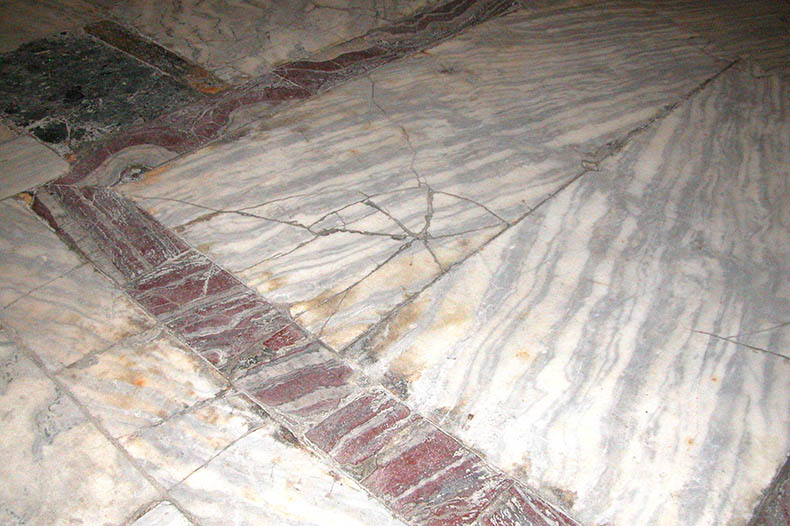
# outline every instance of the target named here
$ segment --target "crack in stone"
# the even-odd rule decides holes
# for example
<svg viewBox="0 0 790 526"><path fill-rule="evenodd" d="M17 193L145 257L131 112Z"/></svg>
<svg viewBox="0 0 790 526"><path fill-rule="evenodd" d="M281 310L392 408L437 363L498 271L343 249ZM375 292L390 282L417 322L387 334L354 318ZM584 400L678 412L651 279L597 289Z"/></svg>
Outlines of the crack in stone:
<svg viewBox="0 0 790 526"><path fill-rule="evenodd" d="M705 335L731 343L742 346L754 351L759 352L770 354L786 360L790 361L790 357L781 354L777 352L747 344L734 339L731 337L726 337L714 334L710 332L693 329L692 328L692 332L701 334Z"/></svg>
<svg viewBox="0 0 790 526"><path fill-rule="evenodd" d="M399 247L383 261L379 263L371 270L362 277L351 284L342 290L335 293L326 298L312 308L296 315L293 319L297 320L307 312L311 311L324 305L341 295L345 298L349 291L354 288L383 267L388 263L407 250L412 246L416 239L411 239ZM320 331L322 331L329 319L337 313L342 302L342 298L341 301L324 323ZM320 338L321 332L318 333Z"/></svg>
<svg viewBox="0 0 790 526"><path fill-rule="evenodd" d="M622 138L611 141L602 146L595 151L591 159L584 159L581 163L581 171L546 196L538 203L513 221L507 223L506 227L465 256L448 266L416 292L408 296L367 329L351 341L344 349L351 350L360 347L364 347L397 316L402 309L411 303L441 278L483 250L491 243L534 212L585 175L598 169L601 163L624 149L631 140L645 131L655 123L661 121L684 103L703 90L722 75L737 64L739 60L733 60L723 68L691 90L678 98L675 102L665 105L647 122L627 132ZM766 352L790 360L782 355L756 347L754 350ZM380 106L373 100L371 101L389 118ZM374 90L371 89L371 98Z"/></svg>
<svg viewBox="0 0 790 526"><path fill-rule="evenodd" d="M736 334L734 335L728 336L725 338L735 338L754 335L772 331L790 325L790 321L787 321L774 326L763 329L755 331L743 333Z"/></svg>

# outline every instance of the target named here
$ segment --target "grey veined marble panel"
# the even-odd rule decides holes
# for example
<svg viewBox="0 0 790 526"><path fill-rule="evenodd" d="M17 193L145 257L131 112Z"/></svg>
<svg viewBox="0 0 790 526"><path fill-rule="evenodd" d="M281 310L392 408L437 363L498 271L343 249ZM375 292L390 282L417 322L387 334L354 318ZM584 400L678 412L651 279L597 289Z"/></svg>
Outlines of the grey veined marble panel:
<svg viewBox="0 0 790 526"><path fill-rule="evenodd" d="M89 0L106 8L116 17L173 51L200 64L227 81L235 81L263 74L279 63L303 59L315 52L361 35L372 29L407 16L430 2L426 0L331 0L327 2L312 2L304 0L284 2L268 0L213 0L161 1L137 0L122 2L113 2L105 0Z"/></svg>
<svg viewBox="0 0 790 526"><path fill-rule="evenodd" d="M679 25L698 33L708 44L706 48L711 52L732 58L748 57L756 62L763 71L754 73L774 72L790 79L790 3L785 0L754 0L747 2L736 0L666 0L656 1L632 0L636 3L657 11Z"/></svg>
<svg viewBox="0 0 790 526"><path fill-rule="evenodd" d="M141 506L155 497L158 493L131 464L125 456L90 422L73 401L46 376L0 329L0 425L3 429L0 444L0 524L42 526L57 524L121 524Z"/></svg>
<svg viewBox="0 0 790 526"><path fill-rule="evenodd" d="M790 85L776 77L756 79L745 69L733 68L647 131L598 171L586 175L429 288L364 345L350 350L370 374L402 393L412 405L484 453L489 460L566 506L587 525L745 525L762 493L790 450L790 164Z"/></svg>
<svg viewBox="0 0 790 526"><path fill-rule="evenodd" d="M121 188L154 215L275 302L288 305L293 315L337 349L345 346L406 297L422 288L444 269L468 255L581 171L581 160L599 157L609 142L621 138L726 66L687 44L687 35L662 18L641 9L587 7L536 13L517 12L486 23L424 53L383 68L277 116L232 142L213 145L164 167L142 181Z"/></svg>

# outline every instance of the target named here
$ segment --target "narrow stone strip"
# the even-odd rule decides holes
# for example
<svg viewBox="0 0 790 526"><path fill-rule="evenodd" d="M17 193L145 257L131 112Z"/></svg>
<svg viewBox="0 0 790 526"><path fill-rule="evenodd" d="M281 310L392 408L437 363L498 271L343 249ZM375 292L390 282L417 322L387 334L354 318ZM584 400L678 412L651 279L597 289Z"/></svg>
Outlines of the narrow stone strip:
<svg viewBox="0 0 790 526"><path fill-rule="evenodd" d="M424 526L525 526L572 526L578 523L490 465L471 450L398 400L389 392L371 382L277 308L199 252L191 248L131 202L104 188L54 186L37 198L33 208L74 245L84 246L89 237L92 248L81 252L93 261L98 250L102 264L115 266L109 274L137 302L225 376L234 386L250 395L265 411L276 416L291 432L332 459L344 471L409 524Z"/></svg>
<svg viewBox="0 0 790 526"><path fill-rule="evenodd" d="M285 101L304 99L346 80L362 75L384 64L406 56L452 36L471 26L502 14L517 4L516 0L454 0L420 12L391 26L377 29L323 53L332 55L332 59L295 62L278 67L272 73L239 86L231 88L205 100L198 101L184 108L114 135L95 147L78 155L69 173L56 182L71 185L79 183L111 185L119 181L106 181L93 173L122 150L144 145L158 149L155 164L193 150L219 137L228 127L233 113L244 108L266 106L271 110ZM98 23L85 29L132 53L151 58L156 52L132 40L110 23ZM137 166L143 171L154 166ZM156 67L176 68L163 64Z"/></svg>
<svg viewBox="0 0 790 526"><path fill-rule="evenodd" d="M178 81L205 94L215 94L227 88L226 84L206 70L199 66L190 62L161 46L137 34L110 20L103 20L84 27L85 32L126 53L152 66L169 75Z"/></svg>

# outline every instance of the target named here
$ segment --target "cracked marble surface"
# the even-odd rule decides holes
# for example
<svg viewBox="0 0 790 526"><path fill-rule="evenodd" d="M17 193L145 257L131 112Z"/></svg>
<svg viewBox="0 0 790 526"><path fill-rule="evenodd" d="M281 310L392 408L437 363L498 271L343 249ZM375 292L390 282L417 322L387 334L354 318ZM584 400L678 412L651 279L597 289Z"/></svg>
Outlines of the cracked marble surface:
<svg viewBox="0 0 790 526"><path fill-rule="evenodd" d="M133 339L125 341L106 351L95 355L89 355L59 372L57 376L73 391L75 395L115 438L129 435L143 428L157 425L199 403L217 396L226 386L220 377L212 371L191 351L159 329L154 329Z"/></svg>
<svg viewBox="0 0 790 526"><path fill-rule="evenodd" d="M244 397L232 391L227 391L214 398L200 402L159 422L142 427L119 440L123 446L158 483L167 488L175 486L236 441L261 426L265 417L256 412L252 403Z"/></svg>
<svg viewBox="0 0 790 526"><path fill-rule="evenodd" d="M0 321L33 351L37 353L48 368L54 371L66 366L88 354L100 352L121 341L153 326L153 320L127 298L105 278L86 264L23 296L0 311ZM90 294L81 294L88 289Z"/></svg>
<svg viewBox="0 0 790 526"><path fill-rule="evenodd" d="M0 200L0 307L5 307L36 289L53 281L80 265L82 261L62 243L54 233L22 202L15 199Z"/></svg>
<svg viewBox="0 0 790 526"><path fill-rule="evenodd" d="M429 3L427 0L377 0L373 1L347 0L280 2L268 0L246 1L241 0L221 1L151 2L147 0L137 0L118 3L101 0L90 0L108 11L112 16L129 25L171 50L204 67L225 81L235 82L264 74L280 63L303 59L315 52L361 35L372 29L407 16Z"/></svg>
<svg viewBox="0 0 790 526"><path fill-rule="evenodd" d="M348 351L373 375L501 466L575 513L586 524L745 524L768 483L790 449L790 321L788 187L790 120L786 108L790 86L776 77L754 80L745 66L728 71L601 166L601 172L590 173L430 287L362 345Z"/></svg>
<svg viewBox="0 0 790 526"><path fill-rule="evenodd" d="M31 153L20 188L0 182L0 422L12 440L0 443L0 523L171 526L378 524L513 526L536 521L589 526L690 526L784 524L790 441L790 131L786 2L584 0L449 4L405 28L396 26L321 54L321 50L418 9L425 0L294 2L107 2L30 2L12 0L0 6L0 30L42 13L17 35L0 34L0 51L44 36L50 44L102 12L114 21L92 25L93 34L127 44L175 75L202 75L201 69L156 47L164 46L233 82L267 74L147 124L127 126L94 157L70 157L81 170L36 194L2 198L42 182L66 163ZM503 15L457 33L477 7ZM86 256L77 258L27 207L31 206ZM0 126L0 150L32 139ZM777 471L773 501L754 509ZM273 65L306 56L319 60L270 71ZM246 123L279 102L284 106L251 126ZM156 42L136 40L138 30Z"/></svg>
<svg viewBox="0 0 790 526"><path fill-rule="evenodd" d="M84 415L71 399L48 378L0 329L0 420L4 438L0 443L0 473L3 483L0 487L0 523L12 525L93 524L121 524L140 506L156 497L156 491L129 462Z"/></svg>
<svg viewBox="0 0 790 526"><path fill-rule="evenodd" d="M205 526L239 525L257 523L273 523L291 526L322 526L327 524L399 526L405 524L395 518L378 502L374 501L346 476L317 461L313 454L301 448L287 430L269 420L256 431L239 440L172 490L173 496Z"/></svg>
<svg viewBox="0 0 790 526"><path fill-rule="evenodd" d="M172 503L164 501L158 504L141 517L131 524L133 526L192 526L193 523L188 520Z"/></svg>
<svg viewBox="0 0 790 526"><path fill-rule="evenodd" d="M444 269L463 258L584 170L581 161L594 161L609 150L606 144L645 122L727 65L686 44L687 35L644 10L623 9L610 12L592 6L542 14L516 13L485 23L425 53L383 68L278 115L232 143L212 146L156 171L156 175L120 187L123 193L138 200L149 212L275 302L287 305L303 324L339 350L378 321L381 315L427 284Z"/></svg>

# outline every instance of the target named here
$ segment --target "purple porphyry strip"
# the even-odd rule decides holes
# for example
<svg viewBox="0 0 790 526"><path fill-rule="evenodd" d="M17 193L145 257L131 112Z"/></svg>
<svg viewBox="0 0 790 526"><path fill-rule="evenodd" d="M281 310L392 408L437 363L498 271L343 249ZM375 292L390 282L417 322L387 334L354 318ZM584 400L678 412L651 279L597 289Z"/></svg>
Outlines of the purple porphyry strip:
<svg viewBox="0 0 790 526"><path fill-rule="evenodd" d="M140 145L154 145L173 152L173 156L191 151L219 137L230 121L233 112L244 106L269 102L273 107L285 101L306 98L337 83L361 74L453 35L470 26L502 14L517 3L512 0L455 0L418 13L389 27L378 28L355 40L372 43L365 49L343 53L332 59L318 62L300 61L280 66L271 74L230 89L149 122L118 133L106 139L98 146L79 154L69 173L58 180L59 184L69 185L78 183L90 175L106 161L124 149Z"/></svg>
<svg viewBox="0 0 790 526"><path fill-rule="evenodd" d="M431 526L453 526L471 523L493 500L505 477L486 465L454 439L434 428L424 419L383 391L373 391L364 393L308 431L306 438L331 456L348 472L375 494L383 497L392 507L409 520Z"/></svg>
<svg viewBox="0 0 790 526"><path fill-rule="evenodd" d="M132 279L187 250L188 246L184 242L155 220L146 212L108 189L66 187L57 185L52 187L52 191L59 199L64 207L88 234L89 233L99 247L109 258L117 270L127 279Z"/></svg>
<svg viewBox="0 0 790 526"><path fill-rule="evenodd" d="M159 262L128 284L126 290L199 354L215 365L234 385L247 392L265 409L280 415L291 429L336 460L343 469L409 523L430 526L499 526L525 524L536 526L570 526L577 524L561 512L518 487L517 483L490 467L476 454L381 389L371 390L364 379L333 352L319 342L311 342L307 333L254 291L202 255L191 249ZM100 238L103 249L125 261L163 232L175 239L171 246L180 247L182 242L148 215L138 214L136 206L106 189L56 187L69 214L102 232ZM137 221L133 228L127 228L130 217ZM156 251L158 261L166 254Z"/></svg>
<svg viewBox="0 0 790 526"><path fill-rule="evenodd" d="M167 320L197 302L207 302L235 287L239 287L240 283L229 273L215 264L205 256L191 249L178 257L164 263L148 273L129 283L126 287L128 293L153 315Z"/></svg>
<svg viewBox="0 0 790 526"><path fill-rule="evenodd" d="M58 179L56 183L66 185L75 184L84 179L115 154L129 147L140 145L155 145L171 151L173 155L186 153L195 149L218 137L230 121L233 112L243 106L265 102L275 105L288 100L307 98L311 93L297 86L275 85L266 85L266 79L255 81L242 86L223 91L218 96L197 102L147 123L141 124L112 136L99 145L80 155L68 174Z"/></svg>
<svg viewBox="0 0 790 526"><path fill-rule="evenodd" d="M296 349L247 370L245 375L238 378L235 382L240 388L246 391L263 406L278 411L299 431L303 431L325 418L358 392L353 370L341 361L335 354L319 343L312 343L303 348Z"/></svg>
<svg viewBox="0 0 790 526"><path fill-rule="evenodd" d="M513 482L508 482L506 488L498 495L496 503L482 515L477 526L541 526L545 525L558 526L577 526L578 523L559 510L540 499L530 495Z"/></svg>

